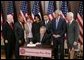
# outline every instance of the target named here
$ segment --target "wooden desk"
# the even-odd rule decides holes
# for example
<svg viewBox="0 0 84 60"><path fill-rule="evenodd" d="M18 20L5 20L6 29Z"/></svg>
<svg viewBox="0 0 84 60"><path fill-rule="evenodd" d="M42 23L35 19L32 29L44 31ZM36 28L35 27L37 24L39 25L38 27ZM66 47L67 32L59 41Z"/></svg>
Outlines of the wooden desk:
<svg viewBox="0 0 84 60"><path fill-rule="evenodd" d="M52 56L52 46L44 45L39 45L35 47L27 47L26 43L25 45L20 47L19 50L19 55L24 56L31 56L40 57L44 57L51 58Z"/></svg>

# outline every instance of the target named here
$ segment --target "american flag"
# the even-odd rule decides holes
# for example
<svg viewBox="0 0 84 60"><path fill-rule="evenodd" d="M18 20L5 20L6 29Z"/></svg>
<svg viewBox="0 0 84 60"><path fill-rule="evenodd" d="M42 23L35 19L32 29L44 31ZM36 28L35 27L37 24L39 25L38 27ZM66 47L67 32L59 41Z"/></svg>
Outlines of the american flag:
<svg viewBox="0 0 84 60"><path fill-rule="evenodd" d="M66 15L68 11L68 6L67 1L62 1L61 9L62 13L62 17L67 21L65 22L68 22L65 17L66 17Z"/></svg>
<svg viewBox="0 0 84 60"><path fill-rule="evenodd" d="M2 30L2 22L3 24L2 14L1 16L1 32Z"/></svg>
<svg viewBox="0 0 84 60"><path fill-rule="evenodd" d="M3 17L2 19L3 8L1 4L1 26L3 23Z"/></svg>
<svg viewBox="0 0 84 60"><path fill-rule="evenodd" d="M2 30L3 20L2 11L3 13L2 9L3 11L2 7L3 8L1 4L1 37L2 35Z"/></svg>
<svg viewBox="0 0 84 60"><path fill-rule="evenodd" d="M67 1L62 1L61 7L60 11L61 9L62 13L61 16L66 20L67 24L68 22L66 19L66 15L68 11L68 8ZM67 37L65 33L65 37L64 46L65 48L69 48L67 46L67 41L66 37Z"/></svg>
<svg viewBox="0 0 84 60"><path fill-rule="evenodd" d="M7 16L9 14L13 14L13 1L8 1L7 12Z"/></svg>
<svg viewBox="0 0 84 60"><path fill-rule="evenodd" d="M26 18L28 11L27 5L27 1L21 1L20 10L20 12L22 16L23 17L25 22L26 22Z"/></svg>
<svg viewBox="0 0 84 60"><path fill-rule="evenodd" d="M81 0L79 8L77 15L77 21L79 24L80 31L79 40L80 43L83 44L83 2Z"/></svg>
<svg viewBox="0 0 84 60"><path fill-rule="evenodd" d="M48 9L47 12L50 20L52 20L54 17L54 12L55 8L54 3L56 1L49 1L48 5Z"/></svg>
<svg viewBox="0 0 84 60"><path fill-rule="evenodd" d="M28 12L27 3L27 1L21 1L21 5L20 8L22 11L24 15Z"/></svg>
<svg viewBox="0 0 84 60"><path fill-rule="evenodd" d="M39 15L41 18L40 8L39 3L40 5L40 1L34 1L34 3L32 9L32 16L34 20L34 15Z"/></svg>
<svg viewBox="0 0 84 60"><path fill-rule="evenodd" d="M13 23L14 19L13 18L14 14L13 9L14 11L13 6L13 1L8 1L7 10L7 17L9 14L12 19L13 24L14 22Z"/></svg>

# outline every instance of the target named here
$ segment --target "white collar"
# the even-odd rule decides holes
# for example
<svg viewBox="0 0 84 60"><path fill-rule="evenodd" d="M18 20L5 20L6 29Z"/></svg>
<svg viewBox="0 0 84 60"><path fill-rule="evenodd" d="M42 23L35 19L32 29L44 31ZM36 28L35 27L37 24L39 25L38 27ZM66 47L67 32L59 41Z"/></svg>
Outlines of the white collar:
<svg viewBox="0 0 84 60"><path fill-rule="evenodd" d="M73 18L70 22L70 24L71 24L74 19Z"/></svg>
<svg viewBox="0 0 84 60"><path fill-rule="evenodd" d="M59 16L55 19L59 20L60 18L60 16Z"/></svg>
<svg viewBox="0 0 84 60"><path fill-rule="evenodd" d="M10 24L9 20L8 22L7 20L8 24Z"/></svg>
<svg viewBox="0 0 84 60"><path fill-rule="evenodd" d="M46 21L44 21L48 23L50 21L48 20Z"/></svg>
<svg viewBox="0 0 84 60"><path fill-rule="evenodd" d="M19 22L22 26L22 22L19 21Z"/></svg>

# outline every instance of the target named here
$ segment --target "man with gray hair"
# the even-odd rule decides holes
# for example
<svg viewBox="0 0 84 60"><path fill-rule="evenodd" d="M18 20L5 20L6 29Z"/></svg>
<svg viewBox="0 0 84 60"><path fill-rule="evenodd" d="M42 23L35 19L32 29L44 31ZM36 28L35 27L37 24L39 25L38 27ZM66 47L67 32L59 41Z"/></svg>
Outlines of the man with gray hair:
<svg viewBox="0 0 84 60"><path fill-rule="evenodd" d="M77 42L79 34L79 27L77 22L76 21L75 19L74 21L74 14L72 12L68 12L66 18L67 19L69 23L67 23L67 36L68 40L67 41L70 55L70 59L73 59L74 57L74 48L77 47Z"/></svg>
<svg viewBox="0 0 84 60"><path fill-rule="evenodd" d="M64 38L66 30L66 21L62 18L60 17L62 16L60 16L62 12L60 10L56 10L55 13L55 17L54 15L55 19L52 20L51 25L52 36L53 40L54 54L55 59L64 59Z"/></svg>
<svg viewBox="0 0 84 60"><path fill-rule="evenodd" d="M51 43L50 39L51 41L51 36L52 35L48 34L47 35L46 28L45 26L41 26L40 29L39 33L40 32L41 33L36 34L36 35L33 39L33 43L41 43L43 45L50 45Z"/></svg>
<svg viewBox="0 0 84 60"><path fill-rule="evenodd" d="M14 48L15 41L14 30L13 25L11 25L13 22L13 17L10 13L8 16L7 14L7 19L5 23L4 23L2 28L4 29L2 31L3 35L5 47L6 57L6 59L8 59L12 58L12 56Z"/></svg>

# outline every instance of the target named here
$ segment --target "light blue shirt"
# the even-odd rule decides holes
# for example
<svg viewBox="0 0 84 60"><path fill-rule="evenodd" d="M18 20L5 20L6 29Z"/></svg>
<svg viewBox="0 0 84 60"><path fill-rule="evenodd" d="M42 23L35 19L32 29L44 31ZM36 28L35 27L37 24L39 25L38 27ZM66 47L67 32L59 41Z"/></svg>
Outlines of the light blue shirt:
<svg viewBox="0 0 84 60"><path fill-rule="evenodd" d="M59 19L60 18L57 18L56 21L56 28L57 30Z"/></svg>

